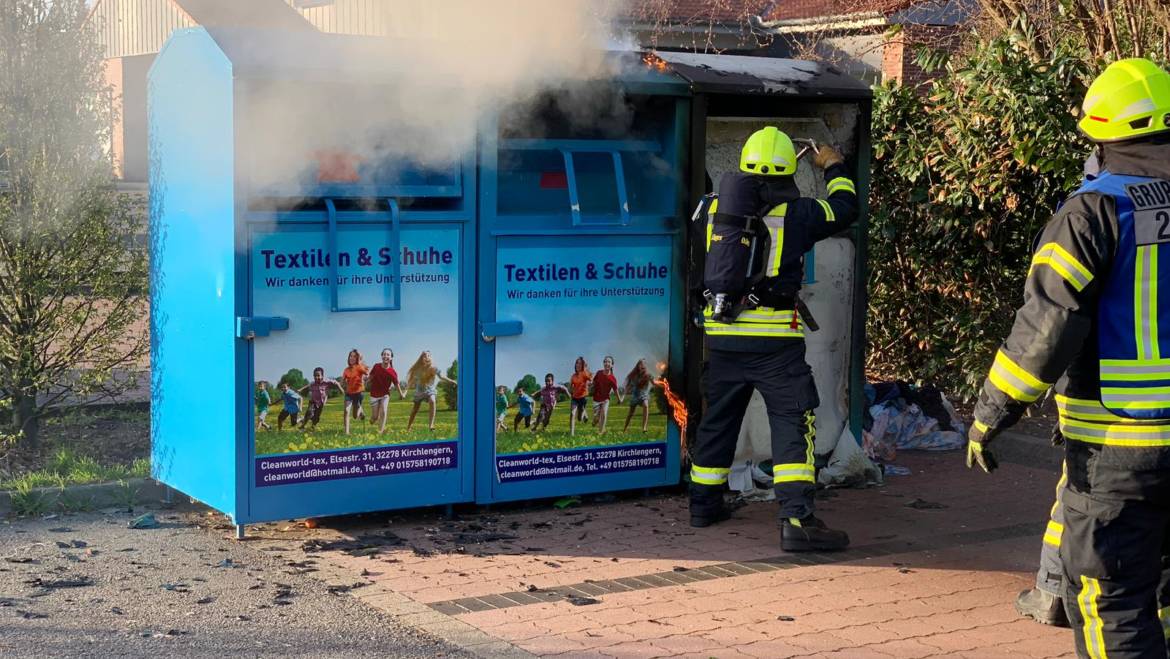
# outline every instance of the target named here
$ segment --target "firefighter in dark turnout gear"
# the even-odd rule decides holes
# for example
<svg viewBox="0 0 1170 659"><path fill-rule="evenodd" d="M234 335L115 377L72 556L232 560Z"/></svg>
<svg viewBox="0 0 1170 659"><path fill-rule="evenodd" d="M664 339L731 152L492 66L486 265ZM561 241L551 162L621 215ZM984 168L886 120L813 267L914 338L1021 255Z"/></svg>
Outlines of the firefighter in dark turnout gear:
<svg viewBox="0 0 1170 659"><path fill-rule="evenodd" d="M818 241L845 230L857 219L858 207L855 188L839 152L822 145L813 162L824 171L829 199L801 198L793 179L798 159L790 137L772 126L753 133L743 149L739 171L723 175L719 185L719 195L709 208L706 234L708 253L703 277L710 301L722 295L733 304L730 313L718 314L711 304L703 312L709 357L703 375L707 405L692 453L691 526L704 527L730 517L722 499L743 418L754 389L760 392L766 405L772 437L774 486L780 505L782 547L788 551L841 549L849 544L846 533L829 529L814 516L813 410L820 404L810 368L806 362L798 293L803 276L803 256Z"/></svg>
<svg viewBox="0 0 1170 659"><path fill-rule="evenodd" d="M1064 578L1064 608L1076 636L1077 653L1084 657L1166 657L1170 622L1163 569L1170 559L1170 164L1170 75L1146 59L1127 59L1112 64L1089 86L1079 128L1098 145L1102 172L1084 185L1063 205L1039 236L1025 286L1024 305L1017 311L1012 331L998 352L980 396L968 445L968 466L977 464L990 473L997 465L989 446L999 432L1016 422L1025 408L1055 384L1060 433L1066 446L1064 486L1058 497L1063 518L1051 521L1045 536L1058 546Z"/></svg>

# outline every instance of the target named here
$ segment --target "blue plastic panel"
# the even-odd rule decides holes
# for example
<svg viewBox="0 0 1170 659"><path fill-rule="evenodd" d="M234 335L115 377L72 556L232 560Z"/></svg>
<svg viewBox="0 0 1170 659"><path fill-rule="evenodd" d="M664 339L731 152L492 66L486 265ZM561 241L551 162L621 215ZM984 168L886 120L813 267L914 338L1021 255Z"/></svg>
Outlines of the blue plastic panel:
<svg viewBox="0 0 1170 659"><path fill-rule="evenodd" d="M238 425L247 421L236 416L242 358L235 330L237 314L234 213L233 110L232 70L229 63L203 29L178 30L154 62L149 79L149 113L152 169L150 176L151 213L152 477L234 517L240 512Z"/></svg>

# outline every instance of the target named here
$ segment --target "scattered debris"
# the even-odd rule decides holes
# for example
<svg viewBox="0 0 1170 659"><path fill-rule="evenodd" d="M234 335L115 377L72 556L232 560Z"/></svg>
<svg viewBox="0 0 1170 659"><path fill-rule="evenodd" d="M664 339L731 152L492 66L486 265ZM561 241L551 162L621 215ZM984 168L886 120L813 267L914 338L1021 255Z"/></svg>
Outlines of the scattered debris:
<svg viewBox="0 0 1170 659"><path fill-rule="evenodd" d="M159 524L153 513L146 513L131 520L128 524L128 528L133 529L150 529L157 528Z"/></svg>
<svg viewBox="0 0 1170 659"><path fill-rule="evenodd" d="M273 598L273 602L279 606L291 605L292 603L291 598L295 596L291 586L284 584L274 584L276 591Z"/></svg>
<svg viewBox="0 0 1170 659"><path fill-rule="evenodd" d="M364 535L354 539L328 540L310 539L301 544L301 550L307 554L332 551L340 551L352 556L372 556L378 553L383 547L402 546L406 541L391 531L384 531L378 534Z"/></svg>
<svg viewBox="0 0 1170 659"><path fill-rule="evenodd" d="M553 506L559 510L564 510L571 507L578 506L582 503L579 497L565 497L554 502Z"/></svg>
<svg viewBox="0 0 1170 659"><path fill-rule="evenodd" d="M919 498L915 498L910 502L904 505L907 507L922 510L945 509L949 507L940 503L927 501Z"/></svg>
<svg viewBox="0 0 1170 659"><path fill-rule="evenodd" d="M43 589L47 591L56 589L86 587L94 585L94 579L84 576L74 579L44 580L38 577L25 582L26 584Z"/></svg>
<svg viewBox="0 0 1170 659"><path fill-rule="evenodd" d="M340 595L351 591L357 589L369 586L371 584L367 582L357 582L349 585L330 585L326 587L327 592L333 595Z"/></svg>

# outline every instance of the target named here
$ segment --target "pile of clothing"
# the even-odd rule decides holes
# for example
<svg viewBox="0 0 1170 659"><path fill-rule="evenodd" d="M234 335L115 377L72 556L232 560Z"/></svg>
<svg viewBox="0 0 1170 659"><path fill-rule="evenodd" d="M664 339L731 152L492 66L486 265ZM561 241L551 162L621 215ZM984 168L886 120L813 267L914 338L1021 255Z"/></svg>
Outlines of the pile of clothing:
<svg viewBox="0 0 1170 659"><path fill-rule="evenodd" d="M966 431L965 425L941 391L932 386L916 387L900 380L866 385L867 409L863 425L863 447L867 456L879 463L893 463L898 450L925 450L938 451L959 449L965 445Z"/></svg>

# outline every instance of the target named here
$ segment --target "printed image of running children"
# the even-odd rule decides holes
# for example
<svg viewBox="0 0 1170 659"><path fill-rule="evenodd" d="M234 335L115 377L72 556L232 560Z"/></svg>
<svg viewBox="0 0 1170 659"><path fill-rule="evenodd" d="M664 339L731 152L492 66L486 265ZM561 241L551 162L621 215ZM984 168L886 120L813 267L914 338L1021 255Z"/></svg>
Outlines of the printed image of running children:
<svg viewBox="0 0 1170 659"><path fill-rule="evenodd" d="M626 426L621 428L622 432L629 432L629 421L634 418L634 414L641 406L642 412L642 432L646 432L649 427L649 420L651 420L651 388L654 384L654 379L646 366L646 359L640 359L626 377L626 396L629 400L629 412L626 416Z"/></svg>
<svg viewBox="0 0 1170 659"><path fill-rule="evenodd" d="M265 429L271 431L271 427L266 421L269 408L271 404L271 396L268 390L268 385L267 381L262 380L257 383L255 395L256 421L255 430Z"/></svg>
<svg viewBox="0 0 1170 659"><path fill-rule="evenodd" d="M513 432L517 432L520 424L522 421L526 429L530 429L532 424L532 418L534 411L535 401L527 392L524 386L518 386L516 389L517 399L516 404L517 408L517 412L513 420Z"/></svg>
<svg viewBox="0 0 1170 659"><path fill-rule="evenodd" d="M576 426L578 422L584 422L588 420L587 412L589 387L593 377L583 356L578 356L574 362L573 373L570 379L569 386L571 401L569 425L570 436L576 435Z"/></svg>
<svg viewBox="0 0 1170 659"><path fill-rule="evenodd" d="M279 386L282 402L282 408L278 416L277 431L283 430L283 424L286 419L291 419L291 426L295 428L302 405L302 398L296 391L292 390L286 382L281 382Z"/></svg>
<svg viewBox="0 0 1170 659"><path fill-rule="evenodd" d="M567 396L571 394L565 386L555 383L555 376L551 373L546 373L544 380L544 386L538 391L541 405L536 421L532 424L531 432L536 433L548 427L553 411L557 404L558 396L562 393Z"/></svg>
<svg viewBox="0 0 1170 659"><path fill-rule="evenodd" d="M369 369L364 379L365 393L370 394L369 423L357 422L359 398L350 392L357 388L357 373L362 369L350 369L349 376L328 377L326 369L319 366L302 371L311 378L304 378L301 369L285 367L266 382L281 381L280 391L268 386L272 416L281 409L283 418L272 424L272 432L268 432L258 423L254 437L256 456L449 440L459 437L459 422L456 399L445 390L455 379L434 372L429 381L424 368L421 376L424 390L437 390L438 397L420 396L418 404L405 396L409 376L403 372L401 379L393 366L393 350L382 350L379 362ZM406 421L412 411L417 413L422 402L432 402L435 407L427 410L433 420L429 426L418 423L408 430ZM258 411L261 399L258 379L255 398ZM451 363L451 373L455 372L458 363ZM299 429L295 434L287 431Z"/></svg>
<svg viewBox="0 0 1170 659"><path fill-rule="evenodd" d="M378 424L378 434L385 434L390 406L390 393L396 391L399 395L399 399L405 399L405 387L400 383L398 375L393 366L394 352L389 348L384 348L380 355L380 361L371 368L368 378L371 409L371 424Z"/></svg>
<svg viewBox="0 0 1170 659"><path fill-rule="evenodd" d="M413 403L406 429L410 432L422 403L427 403L429 407L429 430L435 431L436 409L436 400L439 382L446 382L457 387L457 381L447 377L435 366L432 360L431 352L427 350L422 352L414 364L410 367L408 374L407 387L414 389Z"/></svg>
<svg viewBox="0 0 1170 659"><path fill-rule="evenodd" d="M647 368L645 359L640 359L626 377L624 390L628 400L629 410L622 432L627 432L631 421L639 406L642 411L642 433L647 432L649 421L651 389L653 385L653 379Z"/></svg>
<svg viewBox="0 0 1170 659"><path fill-rule="evenodd" d="M342 379L345 385L344 425L346 434L350 433L351 418L355 419L364 420L363 401L367 377L370 369L362 362L362 357L359 351L355 348L348 353L346 367L342 374Z"/></svg>
<svg viewBox="0 0 1170 659"><path fill-rule="evenodd" d="M606 355L603 359L602 370L594 374L592 382L593 424L598 430L598 436L605 436L611 398L616 397L619 405L623 401L614 372L614 358Z"/></svg>
<svg viewBox="0 0 1170 659"><path fill-rule="evenodd" d="M507 431L506 421L507 411L510 406L510 402L507 393L507 387L503 385L499 385L496 390L495 397L496 431Z"/></svg>
<svg viewBox="0 0 1170 659"><path fill-rule="evenodd" d="M496 443L497 454L504 455L556 450L614 446L660 441L666 438L669 421L668 405L661 387L657 386L645 359L636 360L634 368L622 378L615 369L616 359L610 354L601 359L601 369L591 374L584 359L575 359L574 372L564 383L557 382L555 373L546 373L539 389L523 383L539 382L531 375L524 375L514 390L517 395L514 405L517 409L510 428L497 432ZM613 420L610 413L615 402L629 404L627 423L623 428L620 418ZM569 403L570 420L568 424L553 423L556 410ZM578 384L584 380L589 374L588 386L582 397L580 387L574 388L574 375ZM582 414L582 400L592 408L592 417ZM492 396L498 396L500 389L498 385ZM522 432L521 424L528 428L528 432Z"/></svg>
<svg viewBox="0 0 1170 659"><path fill-rule="evenodd" d="M310 430L316 430L328 400L328 390L331 386L344 393L342 385L335 380L325 377L323 367L317 366L313 371L313 380L299 389L298 393L304 394L307 390L309 394L309 409L299 425L303 431L311 421Z"/></svg>

